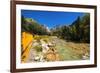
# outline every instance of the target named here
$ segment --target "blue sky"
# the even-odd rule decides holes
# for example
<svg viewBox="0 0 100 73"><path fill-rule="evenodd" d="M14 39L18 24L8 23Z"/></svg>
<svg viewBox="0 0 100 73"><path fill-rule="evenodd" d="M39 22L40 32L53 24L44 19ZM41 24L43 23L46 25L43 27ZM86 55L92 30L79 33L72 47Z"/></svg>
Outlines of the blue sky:
<svg viewBox="0 0 100 73"><path fill-rule="evenodd" d="M83 16L84 14L85 13L77 12L60 12L56 11L58 12L54 11L43 11L29 10L21 10L21 15L22 15L27 18L31 18L35 20L39 23L43 25L48 26L50 28L52 28L58 25L62 26L63 25L69 25L76 20L78 16Z"/></svg>

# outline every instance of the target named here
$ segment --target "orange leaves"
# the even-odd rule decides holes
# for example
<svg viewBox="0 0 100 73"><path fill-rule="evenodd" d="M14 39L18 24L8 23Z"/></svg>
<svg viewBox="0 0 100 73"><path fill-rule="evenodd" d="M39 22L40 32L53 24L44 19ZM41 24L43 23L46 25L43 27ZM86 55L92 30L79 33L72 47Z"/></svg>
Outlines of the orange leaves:
<svg viewBox="0 0 100 73"><path fill-rule="evenodd" d="M22 43L22 53L23 51L22 56L22 62L26 62L29 55L29 52L31 47L31 43L33 39L33 35L27 32L22 32L21 45Z"/></svg>
<svg viewBox="0 0 100 73"><path fill-rule="evenodd" d="M22 35L22 39L23 51L27 46L33 39L33 38L32 34L25 32L23 32Z"/></svg>

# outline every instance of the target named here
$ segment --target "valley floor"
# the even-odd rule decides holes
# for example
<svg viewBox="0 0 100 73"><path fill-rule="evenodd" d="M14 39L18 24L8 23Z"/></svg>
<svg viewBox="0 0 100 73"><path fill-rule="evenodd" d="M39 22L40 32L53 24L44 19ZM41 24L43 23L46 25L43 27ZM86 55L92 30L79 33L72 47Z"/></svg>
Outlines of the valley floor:
<svg viewBox="0 0 100 73"><path fill-rule="evenodd" d="M27 62L31 63L29 62L45 62L56 61L60 61L75 60L86 60L90 58L90 45L86 43L82 43L68 42L64 41L66 40L60 39L58 37L54 36L39 36L37 35L32 38L35 38L31 40L33 41L29 44L30 48L26 48L29 49L29 53L25 54L27 55L27 59L24 61L25 63ZM22 58L23 60L25 59L23 58Z"/></svg>

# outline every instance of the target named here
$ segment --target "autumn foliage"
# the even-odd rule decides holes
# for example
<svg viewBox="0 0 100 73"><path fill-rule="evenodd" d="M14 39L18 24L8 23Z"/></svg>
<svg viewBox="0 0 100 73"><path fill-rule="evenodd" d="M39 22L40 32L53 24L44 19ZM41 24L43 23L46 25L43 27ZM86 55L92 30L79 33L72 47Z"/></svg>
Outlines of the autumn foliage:
<svg viewBox="0 0 100 73"><path fill-rule="evenodd" d="M33 35L27 32L22 32L22 42L21 40L22 48L22 62L26 62L28 57L29 52L31 45L31 43L33 39Z"/></svg>

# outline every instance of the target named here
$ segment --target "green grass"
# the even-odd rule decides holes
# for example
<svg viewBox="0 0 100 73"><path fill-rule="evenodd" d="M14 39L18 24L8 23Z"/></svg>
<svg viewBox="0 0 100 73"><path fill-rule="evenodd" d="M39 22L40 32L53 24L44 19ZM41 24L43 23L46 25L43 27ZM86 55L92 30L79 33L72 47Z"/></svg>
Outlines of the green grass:
<svg viewBox="0 0 100 73"><path fill-rule="evenodd" d="M34 49L38 52L42 52L42 46L40 45L36 46L34 46Z"/></svg>

